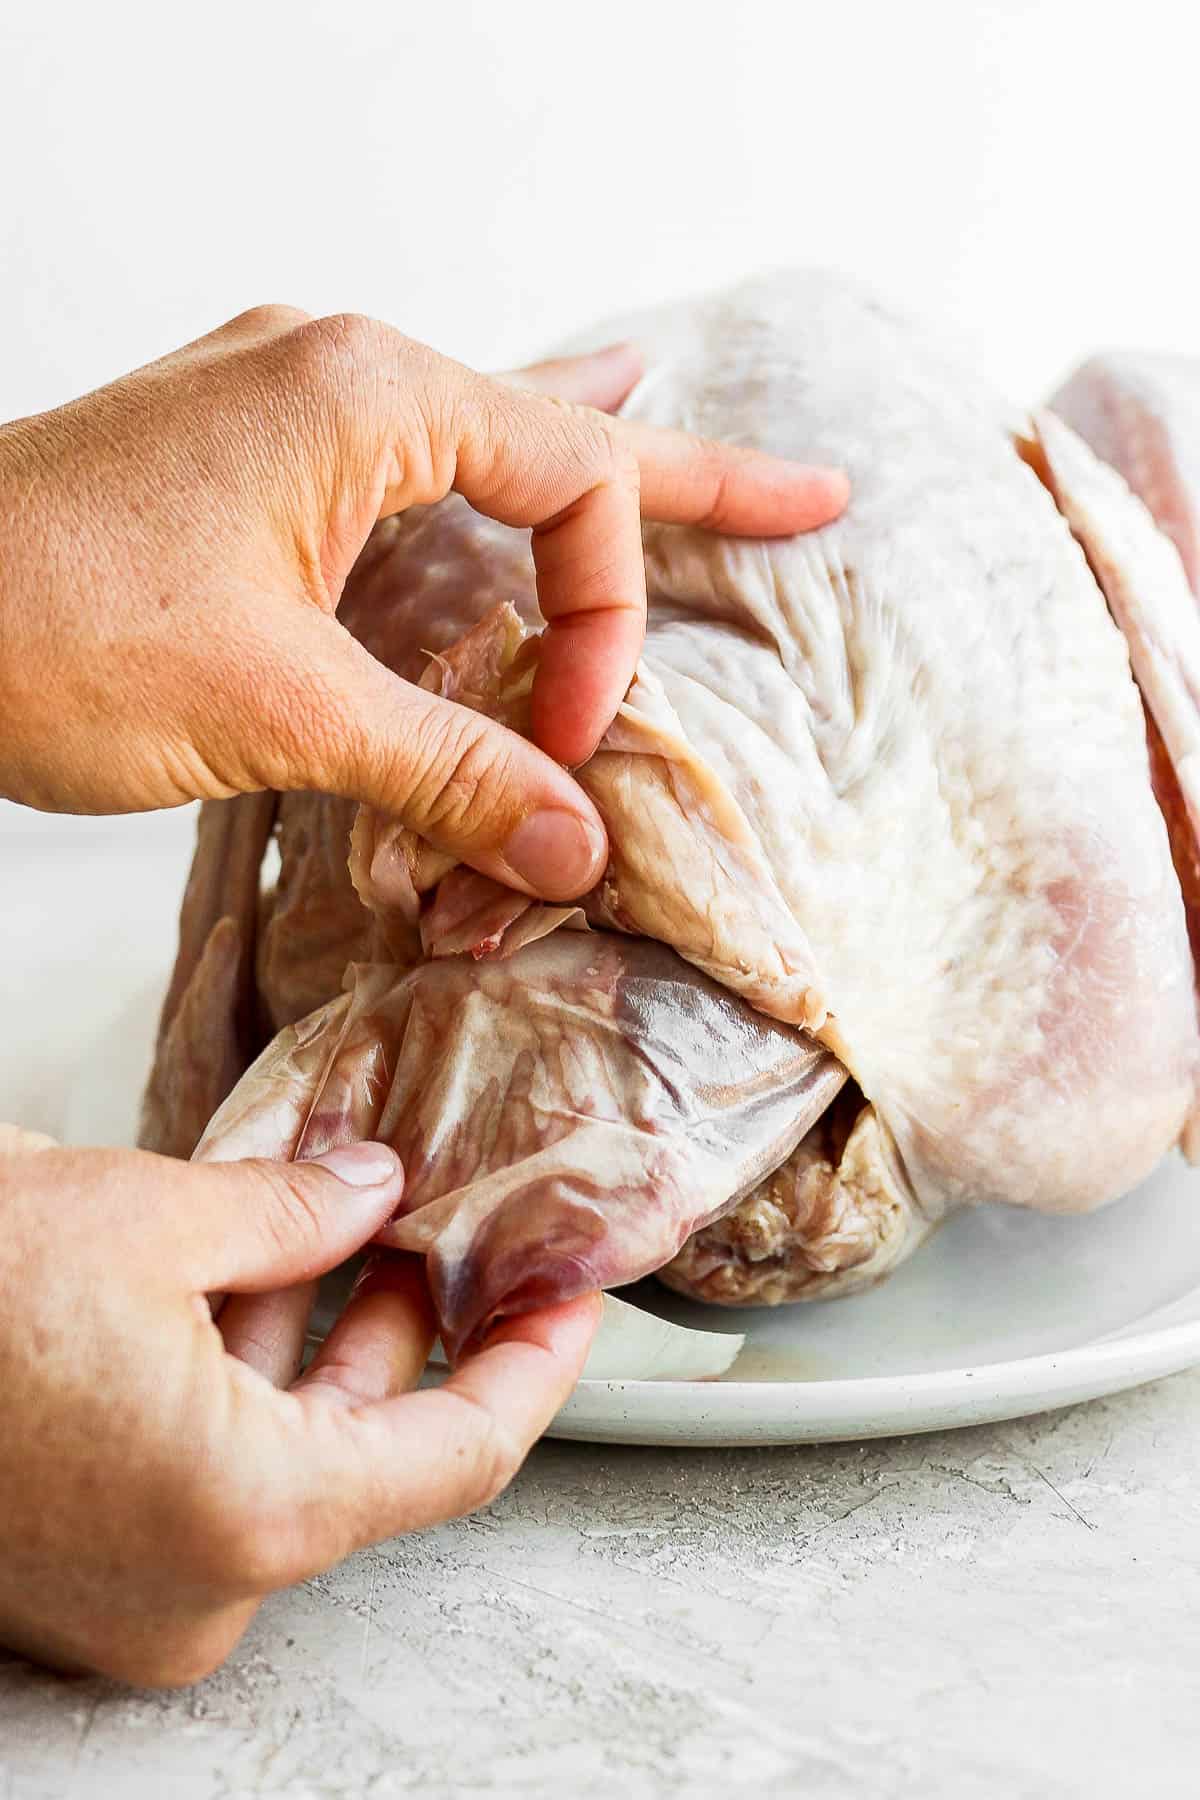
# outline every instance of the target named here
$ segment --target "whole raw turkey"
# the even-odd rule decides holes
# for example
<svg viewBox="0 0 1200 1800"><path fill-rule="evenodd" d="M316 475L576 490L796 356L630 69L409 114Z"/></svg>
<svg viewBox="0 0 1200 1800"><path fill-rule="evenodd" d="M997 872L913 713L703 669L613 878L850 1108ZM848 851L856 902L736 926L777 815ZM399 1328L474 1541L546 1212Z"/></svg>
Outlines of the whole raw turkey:
<svg viewBox="0 0 1200 1800"><path fill-rule="evenodd" d="M142 1141L184 1155L215 1105L196 1154L300 1156L365 1134L388 1137L409 1171L406 1211L386 1239L427 1255L447 1343L458 1348L498 1313L656 1270L682 1290L722 1302L779 1301L849 1290L884 1274L953 1206L990 1202L1083 1211L1128 1191L1190 1133L1200 1060L1192 944L1200 809L1200 627L1180 556L1191 521L1185 476L1157 442L1159 483L1133 481L1175 540L1059 416L1015 413L930 333L840 276L789 273L622 324L648 361L624 413L849 470L853 499L842 521L796 540L739 543L683 527L646 527L650 617L643 659L617 720L579 778L606 820L612 853L603 881L574 908L535 905L442 858L396 824L326 796L251 797L206 808ZM527 540L450 501L379 526L348 583L339 616L392 669L524 730L539 632ZM1119 378L1095 364L1059 402L1105 455L1122 460L1083 398ZM275 888L260 896L259 860L273 828L281 858ZM239 1066L278 1032L233 1090Z"/></svg>

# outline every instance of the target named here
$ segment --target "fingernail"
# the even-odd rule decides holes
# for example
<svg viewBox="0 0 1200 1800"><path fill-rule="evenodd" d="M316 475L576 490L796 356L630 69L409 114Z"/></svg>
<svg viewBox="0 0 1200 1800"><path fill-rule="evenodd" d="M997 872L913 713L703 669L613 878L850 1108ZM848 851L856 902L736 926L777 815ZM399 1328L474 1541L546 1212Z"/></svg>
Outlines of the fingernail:
<svg viewBox="0 0 1200 1800"><path fill-rule="evenodd" d="M552 809L533 813L519 824L502 851L505 860L519 879L545 898L565 899L578 897L595 883L602 871L607 847L603 832L588 820L564 810Z"/></svg>
<svg viewBox="0 0 1200 1800"><path fill-rule="evenodd" d="M383 1185L399 1174L399 1159L388 1146L374 1142L361 1143L333 1148L311 1159L314 1164L328 1170L344 1183L357 1188Z"/></svg>

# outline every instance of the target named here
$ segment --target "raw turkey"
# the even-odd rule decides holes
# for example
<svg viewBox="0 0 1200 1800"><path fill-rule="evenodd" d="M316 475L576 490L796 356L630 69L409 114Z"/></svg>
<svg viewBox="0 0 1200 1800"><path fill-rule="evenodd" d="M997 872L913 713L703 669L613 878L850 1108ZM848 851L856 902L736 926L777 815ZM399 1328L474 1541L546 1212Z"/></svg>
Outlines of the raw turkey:
<svg viewBox="0 0 1200 1800"><path fill-rule="evenodd" d="M1195 613L1176 546L1060 416L1016 414L932 335L841 277L787 274L622 325L646 352L647 372L623 412L850 471L854 498L835 526L782 543L735 542L681 527L646 527L651 614L642 663L617 720L579 778L606 820L612 853L603 881L575 907L538 907L449 862L390 821L320 796L284 796L278 806L281 879L260 907L249 957L245 880L194 874L146 1117L146 1141L184 1152L195 1120L229 1080L250 1016L260 1034L283 1027L209 1122L198 1156L296 1155L368 1133L395 1141L410 1173L404 1213L386 1240L429 1255L447 1344L461 1347L497 1313L658 1270L672 1286L714 1301L774 1302L847 1291L886 1274L953 1207L985 1201L1084 1211L1129 1190L1190 1130L1200 1056L1187 901L1195 902ZM451 502L379 526L348 585L340 616L395 670L524 729L539 632L527 541ZM261 848L261 817L243 802L199 852L241 872Z"/></svg>

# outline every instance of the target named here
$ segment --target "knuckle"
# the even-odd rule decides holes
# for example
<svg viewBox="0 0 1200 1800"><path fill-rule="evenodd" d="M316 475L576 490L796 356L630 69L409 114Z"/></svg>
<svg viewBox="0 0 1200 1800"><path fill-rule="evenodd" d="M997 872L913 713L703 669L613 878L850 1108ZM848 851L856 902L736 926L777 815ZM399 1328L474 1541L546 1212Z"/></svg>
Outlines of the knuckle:
<svg viewBox="0 0 1200 1800"><path fill-rule="evenodd" d="M730 474L728 469L718 457L713 456L710 476L711 484L711 499L699 523L701 528L719 532L723 531L728 523L730 515L729 495L730 489Z"/></svg>
<svg viewBox="0 0 1200 1800"><path fill-rule="evenodd" d="M626 475L625 450L604 415L554 396L516 393L497 383L488 383L482 391L471 395L475 425L484 441L494 449L504 444L517 454L519 461L547 465L568 474L580 491L593 488Z"/></svg>
<svg viewBox="0 0 1200 1800"><path fill-rule="evenodd" d="M290 409L305 421L305 429L332 455L351 458L360 479L368 488L382 472L388 487L409 485L410 437L419 445L422 433L412 431L415 397L423 389L416 346L388 325L358 313L341 313L310 319L276 342L277 378L281 380Z"/></svg>
<svg viewBox="0 0 1200 1800"><path fill-rule="evenodd" d="M311 1171L298 1164L265 1162L258 1165L266 1204L261 1211L262 1225L273 1248L290 1261L298 1257L303 1261L319 1257L325 1236L326 1218Z"/></svg>
<svg viewBox="0 0 1200 1800"><path fill-rule="evenodd" d="M551 400L546 403L554 408L564 444L591 481L606 479L614 466L616 454L616 444L602 417L563 401Z"/></svg>
<svg viewBox="0 0 1200 1800"><path fill-rule="evenodd" d="M307 320L287 335L287 348L293 367L304 382L321 387L332 387L340 391L359 386L365 373L376 365L387 342L394 336L390 328L364 315L353 313L340 313Z"/></svg>
<svg viewBox="0 0 1200 1800"><path fill-rule="evenodd" d="M266 335L278 335L306 324L311 317L302 310L286 304L266 303L249 308L231 320L231 327L242 332Z"/></svg>
<svg viewBox="0 0 1200 1800"><path fill-rule="evenodd" d="M572 416L578 426L580 454L593 485L611 484L636 493L640 486L640 470L637 458L631 447L618 435L611 423L602 415L586 409L572 409Z"/></svg>
<svg viewBox="0 0 1200 1800"><path fill-rule="evenodd" d="M468 415L470 427L481 442L492 451L515 433L520 434L529 430L528 408L544 405L557 409L557 402L516 393L498 380L469 373L460 381L458 393L442 395L448 406L452 405ZM457 413L452 428L456 433L459 420Z"/></svg>
<svg viewBox="0 0 1200 1800"><path fill-rule="evenodd" d="M422 827L471 839L495 824L501 796L512 790L514 749L505 742L505 734L465 711L461 719L438 713L417 725L414 764L419 772L410 794L410 813Z"/></svg>

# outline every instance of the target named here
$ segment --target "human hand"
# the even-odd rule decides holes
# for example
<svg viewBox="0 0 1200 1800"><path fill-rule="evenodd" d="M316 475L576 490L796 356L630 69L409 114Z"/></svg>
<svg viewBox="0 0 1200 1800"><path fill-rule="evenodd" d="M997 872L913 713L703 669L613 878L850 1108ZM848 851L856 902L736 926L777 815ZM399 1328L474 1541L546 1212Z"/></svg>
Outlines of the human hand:
<svg viewBox="0 0 1200 1800"><path fill-rule="evenodd" d="M64 1669L90 1669L139 1685L180 1685L200 1678L225 1659L268 1592L312 1575L361 1545L465 1513L488 1502L504 1487L576 1381L601 1310L596 1295L505 1322L442 1388L413 1393L435 1330L420 1260L380 1253L306 1374L297 1376L315 1277L356 1251L394 1213L404 1184L393 1152L380 1145L359 1145L310 1163L185 1164L139 1152L57 1149L46 1138L0 1126L0 1642ZM207 1295L227 1293L214 1324Z"/></svg>
<svg viewBox="0 0 1200 1800"><path fill-rule="evenodd" d="M524 372L508 381L485 378L364 317L312 319L286 308L261 308L75 404L0 429L0 716L0 793L43 809L88 812L140 810L263 788L314 788L372 803L452 854L510 885L554 900L577 896L600 874L607 847L598 814L565 770L590 756L627 689L642 641L646 590L638 514L767 536L824 524L844 506L845 477L605 417L639 377L640 362L629 346ZM398 680L349 636L333 617L345 578L376 519L454 490L495 519L532 529L540 604L548 623L532 704L537 749L485 718Z"/></svg>

